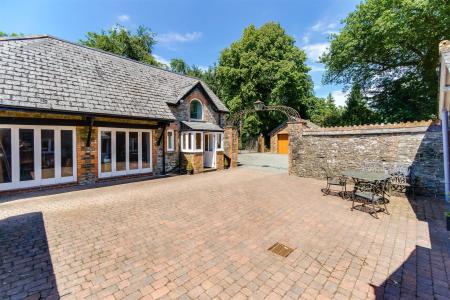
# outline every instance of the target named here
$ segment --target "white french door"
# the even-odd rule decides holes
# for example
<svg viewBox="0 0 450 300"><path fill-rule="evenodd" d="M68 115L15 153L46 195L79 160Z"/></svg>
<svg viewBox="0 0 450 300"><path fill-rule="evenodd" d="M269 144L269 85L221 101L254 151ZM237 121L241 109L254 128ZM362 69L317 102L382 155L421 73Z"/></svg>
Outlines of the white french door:
<svg viewBox="0 0 450 300"><path fill-rule="evenodd" d="M208 168L212 168L216 167L216 134L214 133L204 133L204 152L203 157L204 163L204 167Z"/></svg>
<svg viewBox="0 0 450 300"><path fill-rule="evenodd" d="M118 128L99 128L98 144L98 154L99 160L98 167L99 177L103 178L106 177L152 172L152 135L150 130Z"/></svg>
<svg viewBox="0 0 450 300"><path fill-rule="evenodd" d="M0 127L0 190L6 190L32 187L37 186L72 182L76 180L77 176L76 171L76 132L75 127L62 126L58 127L50 126L14 125L2 125Z"/></svg>

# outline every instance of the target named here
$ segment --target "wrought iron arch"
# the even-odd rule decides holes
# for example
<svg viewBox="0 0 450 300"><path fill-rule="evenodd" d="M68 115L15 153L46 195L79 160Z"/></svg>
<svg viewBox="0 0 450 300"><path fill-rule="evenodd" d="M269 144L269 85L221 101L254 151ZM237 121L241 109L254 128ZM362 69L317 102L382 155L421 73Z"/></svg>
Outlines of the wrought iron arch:
<svg viewBox="0 0 450 300"><path fill-rule="evenodd" d="M266 106L263 102L258 100L254 103L254 108L246 109L232 115L228 120L228 124L234 126L238 126L240 121L248 114L251 113L263 111L277 111L283 113L287 118L289 122L297 122L302 120L298 111L291 107L280 105L272 105Z"/></svg>

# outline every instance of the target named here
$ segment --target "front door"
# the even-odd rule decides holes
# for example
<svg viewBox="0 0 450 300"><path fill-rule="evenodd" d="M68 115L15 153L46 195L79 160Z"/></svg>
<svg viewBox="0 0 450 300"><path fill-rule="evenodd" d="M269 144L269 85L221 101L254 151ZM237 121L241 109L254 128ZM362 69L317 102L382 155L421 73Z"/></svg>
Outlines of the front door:
<svg viewBox="0 0 450 300"><path fill-rule="evenodd" d="M204 136L204 155L203 153L204 167L207 168L215 168L216 166L216 153L215 149L216 141L216 134L214 133L205 133Z"/></svg>
<svg viewBox="0 0 450 300"><path fill-rule="evenodd" d="M288 154L288 134L278 134L278 153L281 154Z"/></svg>

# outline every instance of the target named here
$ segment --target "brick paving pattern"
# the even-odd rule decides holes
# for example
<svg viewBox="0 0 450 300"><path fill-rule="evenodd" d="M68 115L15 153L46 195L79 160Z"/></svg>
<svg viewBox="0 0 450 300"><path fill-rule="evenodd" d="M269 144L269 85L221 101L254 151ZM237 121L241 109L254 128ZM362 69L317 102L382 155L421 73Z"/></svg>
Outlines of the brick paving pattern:
<svg viewBox="0 0 450 300"><path fill-rule="evenodd" d="M27 296L31 299L47 298L78 299L303 299L348 299L399 298L448 299L450 276L449 236L442 218L443 206L435 201L424 199L411 202L404 198L394 198L389 206L392 215L380 214L379 221L360 211L350 211L350 203L334 196L322 196L323 181L243 168L197 175L175 177L23 199L0 204L0 298L22 299ZM266 250L276 242L280 242L296 249L286 258L280 257Z"/></svg>

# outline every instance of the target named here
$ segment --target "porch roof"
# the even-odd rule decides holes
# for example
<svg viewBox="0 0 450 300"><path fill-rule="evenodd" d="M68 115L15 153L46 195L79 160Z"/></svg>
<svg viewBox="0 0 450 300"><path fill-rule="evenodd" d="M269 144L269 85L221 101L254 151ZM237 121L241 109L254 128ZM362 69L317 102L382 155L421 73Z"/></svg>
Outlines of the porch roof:
<svg viewBox="0 0 450 300"><path fill-rule="evenodd" d="M196 131L211 131L220 132L225 131L221 127L215 124L206 122L192 122L182 121L182 131L187 131L191 130Z"/></svg>

